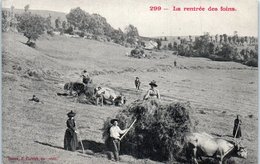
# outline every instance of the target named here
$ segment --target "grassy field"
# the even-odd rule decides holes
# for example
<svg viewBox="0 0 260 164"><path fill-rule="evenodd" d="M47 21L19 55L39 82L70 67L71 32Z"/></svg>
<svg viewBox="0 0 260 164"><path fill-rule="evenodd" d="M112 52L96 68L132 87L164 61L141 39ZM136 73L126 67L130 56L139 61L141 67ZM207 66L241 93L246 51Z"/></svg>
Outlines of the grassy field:
<svg viewBox="0 0 260 164"><path fill-rule="evenodd" d="M197 121L196 131L227 136L232 134L233 122L237 114L241 114L243 123L242 129L243 143L248 147L248 159L233 158L237 164L244 164L257 163L257 151L258 103L257 94L258 72L257 68L253 68L232 62L216 62L203 58L189 58L171 55L171 53L166 51L158 53L156 58L148 59L134 59L125 55L130 53L131 49L110 43L105 43L77 38L67 38L60 36L51 37L45 36L37 40L37 49L33 49L23 44L28 40L21 35L13 33L3 33L3 70L2 74L3 84L3 103L2 107L3 126L2 130L3 140L3 163L19 162L16 158L23 162L36 163L41 161L28 159L33 157L44 158L46 163L114 163L106 158L106 154L102 152L104 145L101 129L105 120L109 117L114 117L121 108L109 106L102 107L77 103L75 98L57 96L56 92L63 92L63 86L65 82L78 81L80 72L85 68L89 71L93 79L94 83L113 88L127 96L127 104L141 98L149 87L148 83L152 80L156 80L162 97L162 101L180 101L184 102L189 101L193 110L193 117ZM77 112L76 120L79 125L80 134L87 154L69 152L62 149L64 133L66 129L66 113L72 110ZM159 163L148 159L137 159L128 155L122 155L122 163ZM134 80L137 75L141 81L141 91L137 92L134 87ZM28 101L34 93L44 103L37 103ZM177 67L172 66L175 59L177 63ZM21 160L22 157L27 158L27 160Z"/></svg>

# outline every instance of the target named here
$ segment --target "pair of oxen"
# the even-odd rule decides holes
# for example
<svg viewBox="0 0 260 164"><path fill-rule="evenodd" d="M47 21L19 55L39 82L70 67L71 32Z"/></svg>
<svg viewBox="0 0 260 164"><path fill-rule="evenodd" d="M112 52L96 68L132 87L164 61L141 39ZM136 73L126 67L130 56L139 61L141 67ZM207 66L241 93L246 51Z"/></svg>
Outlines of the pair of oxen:
<svg viewBox="0 0 260 164"><path fill-rule="evenodd" d="M205 133L188 133L186 134L184 139L186 151L186 156L188 160L192 163L198 164L198 158L202 160L202 157L211 157L218 161L219 164L224 164L222 163L231 157L237 157L246 159L247 157L247 152L246 147L244 147L241 143L241 139L233 138L229 141L225 139L221 138L217 138L210 135L204 132Z"/></svg>
<svg viewBox="0 0 260 164"><path fill-rule="evenodd" d="M107 87L98 87L92 88L91 92L90 89L92 87L87 87L89 86L79 82L69 82L64 85L64 90L68 90L70 95L73 95L73 91L76 95L77 96L81 96L79 95L84 94L87 96L92 96L96 99L96 103L97 105L99 104L103 105L103 103L113 105L120 106L124 104L125 104L126 100L125 96L122 96L124 95L118 93L112 89Z"/></svg>

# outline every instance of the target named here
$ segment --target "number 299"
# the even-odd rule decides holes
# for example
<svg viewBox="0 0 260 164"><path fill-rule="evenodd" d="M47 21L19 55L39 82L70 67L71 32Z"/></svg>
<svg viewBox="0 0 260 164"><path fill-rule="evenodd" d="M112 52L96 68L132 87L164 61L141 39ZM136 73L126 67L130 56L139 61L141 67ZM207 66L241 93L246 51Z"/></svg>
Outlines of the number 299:
<svg viewBox="0 0 260 164"><path fill-rule="evenodd" d="M161 6L150 6L150 11L160 11L161 10Z"/></svg>

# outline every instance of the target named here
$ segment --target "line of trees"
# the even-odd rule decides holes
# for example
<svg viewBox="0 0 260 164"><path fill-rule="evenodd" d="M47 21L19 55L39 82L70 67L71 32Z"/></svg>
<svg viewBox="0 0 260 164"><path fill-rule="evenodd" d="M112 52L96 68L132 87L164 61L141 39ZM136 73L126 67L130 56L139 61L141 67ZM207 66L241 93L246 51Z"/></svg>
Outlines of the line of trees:
<svg viewBox="0 0 260 164"><path fill-rule="evenodd" d="M189 39L177 37L178 43L175 41L172 43L168 43L168 45L164 45L163 49L166 49L176 51L179 55L193 57L204 57L219 61L233 61L245 64L246 65L258 67L258 39L254 37L244 36L238 36L238 33L235 31L233 36L229 36L225 34L212 36L207 33L203 35L196 37L193 42L191 35L187 38Z"/></svg>
<svg viewBox="0 0 260 164"><path fill-rule="evenodd" d="M61 34L66 33L72 35L78 34L81 37L87 36L95 39L102 38L107 41L112 41L118 44L132 46L140 44L140 37L137 28L131 24L126 27L123 32L119 27L119 29L115 29L107 22L105 18L98 14L90 14L83 10L79 7L72 9L66 16L66 20L61 20L60 18L56 18L54 22L54 27L52 24L52 19L51 14L46 18L36 14L32 14L30 11L29 5L25 5L23 14L15 14L13 5L10 10L11 11L5 10L2 11L2 32L7 31L11 28L16 31L23 33L28 39L27 43L30 44L35 41L45 32L52 35L54 31L60 32Z"/></svg>

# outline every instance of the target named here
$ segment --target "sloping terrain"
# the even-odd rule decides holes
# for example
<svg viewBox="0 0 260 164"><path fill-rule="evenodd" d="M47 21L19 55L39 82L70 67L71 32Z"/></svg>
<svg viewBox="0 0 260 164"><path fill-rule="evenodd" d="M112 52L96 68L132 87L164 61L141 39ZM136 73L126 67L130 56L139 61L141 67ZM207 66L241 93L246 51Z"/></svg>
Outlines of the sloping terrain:
<svg viewBox="0 0 260 164"><path fill-rule="evenodd" d="M2 75L3 87L2 91L3 101L2 109L3 137L3 163L10 163L27 156L26 162L38 163L36 159L29 161L31 157L42 158L48 163L114 163L106 158L106 154L101 151L104 147L101 130L103 123L108 117L114 117L121 108L109 106L102 107L77 103L75 98L57 96L56 92L63 92L63 86L65 82L80 80L79 74L84 69L88 70L94 82L102 86L111 87L127 96L127 104L142 97L149 87L148 83L152 80L156 80L162 97L162 101L190 101L196 121L196 130L226 137L232 135L233 122L237 114L241 114L243 123L242 129L243 141L248 149L248 160L233 158L238 163L257 163L257 124L258 120L257 79L257 69L232 62L216 62L203 58L189 58L171 55L168 51L158 53L158 58L150 59L138 59L125 56L132 50L112 43L105 43L77 38L66 38L62 36L49 37L44 35L37 42L37 48L33 49L23 44L28 40L21 35L13 33L3 33L3 70ZM76 118L85 149L87 149L87 154L69 152L62 149L64 133L66 129L66 113L73 109L77 114ZM139 159L126 155L122 155L122 163L159 163L148 159ZM137 75L141 81L141 91L137 92L134 87L134 80ZM28 101L34 93L44 103L39 103ZM174 67L174 60L177 60L177 67ZM144 53L154 53L148 51Z"/></svg>

